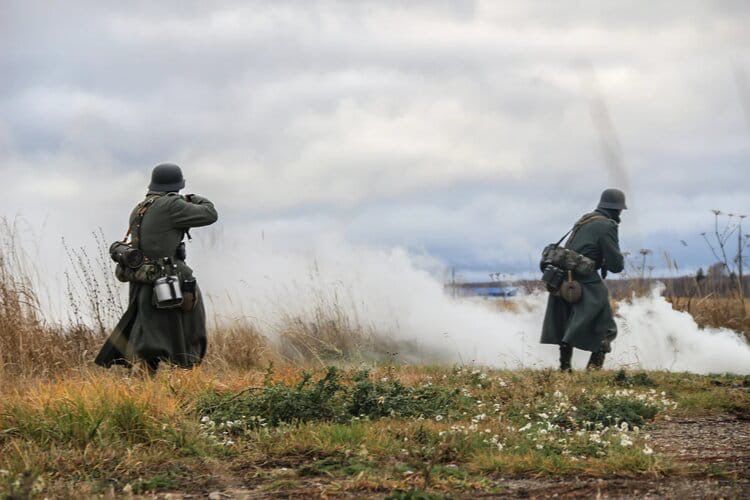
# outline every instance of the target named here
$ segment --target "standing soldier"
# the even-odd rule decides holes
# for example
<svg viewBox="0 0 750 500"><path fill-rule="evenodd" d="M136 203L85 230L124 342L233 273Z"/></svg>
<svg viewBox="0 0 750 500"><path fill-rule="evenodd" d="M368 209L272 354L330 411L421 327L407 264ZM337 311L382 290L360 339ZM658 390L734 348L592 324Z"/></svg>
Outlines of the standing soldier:
<svg viewBox="0 0 750 500"><path fill-rule="evenodd" d="M130 283L128 308L94 361L99 365L109 367L113 364L132 366L135 362L142 363L153 374L162 360L183 367L189 367L201 362L207 346L205 310L200 290L196 284L192 269L186 263L184 236L190 238L189 229L197 227L207 226L217 221L217 212L210 200L194 194L184 196L178 193L185 185L181 168L172 164L160 164L153 169L151 182L145 200L138 204L130 215L128 234L130 242L116 242L109 251L117 262L116 275L120 281ZM172 301L164 301L162 292L166 289L171 295ZM156 287L161 283L165 286L160 289Z"/></svg>
<svg viewBox="0 0 750 500"><path fill-rule="evenodd" d="M602 279L606 278L607 272L620 273L624 267L624 260L619 247L618 232L621 211L626 209L624 192L616 189L607 189L602 193L600 203L595 211L582 217L571 230L569 238L563 249L551 244L543 255L542 267L546 277L558 273L559 280L555 283L544 279L551 291L544 320L541 340L542 344L556 344L560 346L560 371L571 371L573 347L592 352L586 369L602 369L606 353L611 352L611 343L617 335L617 329L610 303L608 290Z"/></svg>

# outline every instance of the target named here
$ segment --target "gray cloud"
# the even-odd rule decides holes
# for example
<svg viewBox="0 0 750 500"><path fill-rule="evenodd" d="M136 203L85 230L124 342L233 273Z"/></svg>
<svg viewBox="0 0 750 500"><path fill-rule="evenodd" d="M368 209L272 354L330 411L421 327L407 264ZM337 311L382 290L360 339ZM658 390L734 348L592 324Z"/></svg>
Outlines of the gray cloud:
<svg viewBox="0 0 750 500"><path fill-rule="evenodd" d="M73 232L99 225L113 232L142 191L151 165L168 159L183 164L192 188L216 198L225 215L225 231L245 225L301 235L334 228L358 242L386 245L402 244L466 268L528 269L529 257L594 203L599 190L618 181L601 152L602 131L591 115L591 99L604 101L631 186L633 202L622 229L624 245L670 247L675 240L694 238L710 221L709 208L750 211L747 176L750 142L735 74L750 65L747 54L749 10L745 2L578 2L408 2L149 2L105 5L100 2L8 2L0 6L0 169L13 189L0 202L3 213L58 219L60 231ZM708 256L690 247L685 265L697 265ZM591 68L597 84L593 94L587 68Z"/></svg>

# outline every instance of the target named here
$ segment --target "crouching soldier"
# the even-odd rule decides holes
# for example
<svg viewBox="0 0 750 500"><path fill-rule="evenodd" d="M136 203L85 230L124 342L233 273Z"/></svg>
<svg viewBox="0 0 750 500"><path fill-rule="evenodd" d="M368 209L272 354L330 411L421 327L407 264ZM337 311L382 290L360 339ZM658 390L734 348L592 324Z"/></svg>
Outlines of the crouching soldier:
<svg viewBox="0 0 750 500"><path fill-rule="evenodd" d="M113 364L132 365L141 362L153 374L162 360L183 367L189 367L201 362L205 354L207 344L205 311L200 290L196 283L192 270L186 263L184 239L191 228L212 225L217 219L217 211L209 200L197 195L180 195L179 191L184 188L185 183L180 167L170 164L163 164L153 168L151 184L145 199L137 205L130 215L128 232L124 241L114 243L110 249L113 259L117 262L116 275L120 281L129 283L129 303L127 309L95 360L98 365L109 367Z"/></svg>
<svg viewBox="0 0 750 500"><path fill-rule="evenodd" d="M564 247L559 247L565 236L556 244L549 245L544 251L541 265L545 283L550 293L541 338L541 343L560 345L560 370L571 371L573 348L591 351L587 369L602 369L606 353L611 351L611 343L617 335L617 329L610 303L608 289L601 279L606 278L607 272L619 273L623 270L624 260L619 247L618 232L621 211L626 209L624 192L616 189L608 189L603 192L597 209L579 219L569 233L569 237Z"/></svg>

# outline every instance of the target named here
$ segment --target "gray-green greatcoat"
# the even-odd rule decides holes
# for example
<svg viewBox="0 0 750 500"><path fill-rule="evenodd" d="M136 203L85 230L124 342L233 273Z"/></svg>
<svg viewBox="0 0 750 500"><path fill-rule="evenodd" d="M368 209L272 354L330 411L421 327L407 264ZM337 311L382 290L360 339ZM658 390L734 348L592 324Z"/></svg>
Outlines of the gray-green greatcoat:
<svg viewBox="0 0 750 500"><path fill-rule="evenodd" d="M617 329L610 303L608 290L598 272L585 275L575 274L574 278L582 284L582 300L576 304L570 304L558 296L550 294L542 331L541 344L560 344L564 342L575 348L592 352L610 352L609 343L617 336ZM618 230L618 223L610 217L606 210L597 210L594 214L600 216L582 226L569 240L565 246L570 249L594 260L598 268L606 268L608 272L619 273L624 269L624 259L619 247Z"/></svg>
<svg viewBox="0 0 750 500"><path fill-rule="evenodd" d="M205 354L207 344L205 311L200 289L196 287L196 305L191 312L185 312L180 309L157 309L153 303L153 285L130 282L129 303L126 311L96 358L96 364L109 367L113 364L130 364L138 359L158 365L158 361L166 361L187 368L200 362ZM146 212L141 225L139 246L147 258L154 260L174 256L187 231L192 228L210 225L218 219L216 208L210 201L197 195L191 195L191 201L176 193L148 193L156 198ZM182 260L175 260L181 281L193 278L193 270ZM132 212L130 218L131 228L136 218L139 205ZM117 278L123 279L120 267Z"/></svg>

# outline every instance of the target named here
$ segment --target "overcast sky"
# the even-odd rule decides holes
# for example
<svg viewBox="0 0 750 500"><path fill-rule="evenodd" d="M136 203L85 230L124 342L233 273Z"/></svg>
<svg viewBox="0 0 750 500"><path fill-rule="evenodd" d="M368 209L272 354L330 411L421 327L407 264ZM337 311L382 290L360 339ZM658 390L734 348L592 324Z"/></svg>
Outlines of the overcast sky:
<svg viewBox="0 0 750 500"><path fill-rule="evenodd" d="M75 240L99 226L114 240L123 230L128 212L143 194L151 167L166 160L182 165L189 189L212 198L221 212L221 233L252 231L303 242L322 234L339 234L354 243L408 249L433 256L471 276L490 270L517 272L529 270L544 244L557 239L580 214L593 207L603 187L627 189L631 207L620 226L623 249L669 251L686 267L696 267L711 260L699 234L711 226L711 208L750 213L750 108L750 56L750 4L744 1L582 2L419 1L179 2L45 2L0 0L0 170L4 187L0 208L5 216L19 215L43 228L53 242L64 233Z"/></svg>

